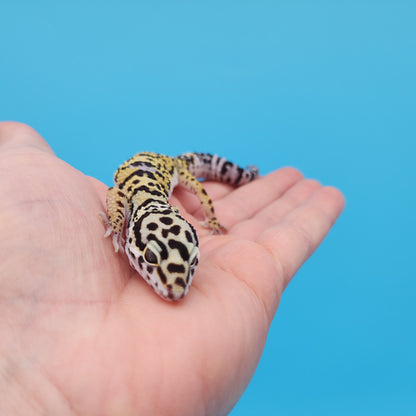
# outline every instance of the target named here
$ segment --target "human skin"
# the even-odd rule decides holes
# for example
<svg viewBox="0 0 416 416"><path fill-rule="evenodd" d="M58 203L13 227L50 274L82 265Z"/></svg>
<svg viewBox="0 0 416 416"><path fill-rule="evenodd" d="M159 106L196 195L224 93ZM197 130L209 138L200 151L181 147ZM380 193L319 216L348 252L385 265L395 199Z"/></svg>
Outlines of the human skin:
<svg viewBox="0 0 416 416"><path fill-rule="evenodd" d="M228 230L226 235L212 235L198 224L202 219L198 201L184 189L176 189L171 201L196 228L200 239L201 258L189 293L181 302L171 303L161 300L129 265L126 256L114 252L110 239L103 239L104 229L96 214L105 210L106 184L85 175L57 157L37 132L24 124L4 122L0 126L0 415L153 415L174 416L227 415L250 381L262 353L269 327L284 289L299 268L319 245L343 209L344 201L340 191L304 177L294 168L282 168L238 189L220 183L206 183L206 188L213 200L218 217Z"/></svg>

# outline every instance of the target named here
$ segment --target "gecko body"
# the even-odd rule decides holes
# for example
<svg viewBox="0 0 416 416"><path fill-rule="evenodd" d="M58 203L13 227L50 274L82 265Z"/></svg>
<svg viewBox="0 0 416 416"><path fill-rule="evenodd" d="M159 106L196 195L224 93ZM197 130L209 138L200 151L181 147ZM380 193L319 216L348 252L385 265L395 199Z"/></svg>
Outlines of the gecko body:
<svg viewBox="0 0 416 416"><path fill-rule="evenodd" d="M169 199L175 186L180 185L197 195L201 203L205 218L204 225L215 233L220 233L226 229L219 224L211 200L198 178L224 182L236 186L242 185L255 179L258 175L257 167L249 167L244 169L220 157L206 153L188 153L173 157L147 152L137 154L122 164L114 175L114 186L108 189L106 201L108 214L99 213L106 227L105 237L112 236L112 241L115 251L125 251L131 265L155 291L163 299L173 301L183 298L189 290L199 259L199 241L194 227L181 216L178 209L169 203Z"/></svg>

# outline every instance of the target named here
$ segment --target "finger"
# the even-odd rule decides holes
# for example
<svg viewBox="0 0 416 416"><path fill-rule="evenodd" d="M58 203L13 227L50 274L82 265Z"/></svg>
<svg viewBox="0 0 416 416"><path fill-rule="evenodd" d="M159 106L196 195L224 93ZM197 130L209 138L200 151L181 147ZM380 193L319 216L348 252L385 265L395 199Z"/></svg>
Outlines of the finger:
<svg viewBox="0 0 416 416"><path fill-rule="evenodd" d="M193 194L185 188L179 186L174 189L174 192L172 198L172 204L179 205L189 213L193 215L200 210L201 204L197 196ZM204 181L203 185L208 194L213 201L215 206L215 200L222 198L229 193L234 189L232 186L225 184L217 182L209 181ZM202 220L202 211L199 213Z"/></svg>
<svg viewBox="0 0 416 416"><path fill-rule="evenodd" d="M213 181L204 181L203 184L204 187L207 191L209 195L214 202L223 198L235 189L236 188L229 184Z"/></svg>
<svg viewBox="0 0 416 416"><path fill-rule="evenodd" d="M24 147L25 146L34 147L47 152L53 154L52 150L45 140L33 129L27 125L16 122L0 122L0 150L8 148Z"/></svg>
<svg viewBox="0 0 416 416"><path fill-rule="evenodd" d="M251 218L236 224L230 231L233 235L252 240L255 240L262 232L278 223L283 216L305 202L321 185L317 181L309 179L305 179L298 182L293 186L283 195L261 210Z"/></svg>
<svg viewBox="0 0 416 416"><path fill-rule="evenodd" d="M215 210L220 223L229 228L238 223L251 217L273 201L283 195L286 191L303 178L302 174L294 168L282 168L232 191L214 203Z"/></svg>
<svg viewBox="0 0 416 416"><path fill-rule="evenodd" d="M344 199L341 193L337 189L330 187L322 187L317 190L300 206L283 217L279 224L265 231L258 237L257 242L269 251L273 255L277 267L283 278L284 287L286 286L299 268L305 262L318 246L330 229L341 212L344 206Z"/></svg>

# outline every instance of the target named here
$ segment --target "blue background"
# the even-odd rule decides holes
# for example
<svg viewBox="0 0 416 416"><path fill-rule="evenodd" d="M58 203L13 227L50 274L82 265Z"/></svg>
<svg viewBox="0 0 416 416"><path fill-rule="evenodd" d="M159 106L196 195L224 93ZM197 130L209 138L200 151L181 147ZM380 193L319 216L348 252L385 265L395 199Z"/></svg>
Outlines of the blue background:
<svg viewBox="0 0 416 416"><path fill-rule="evenodd" d="M412 1L211 1L207 2L109 1L38 2L3 0L0 5L0 118L26 122L38 130L62 159L110 184L115 167L136 151L151 150L172 155L191 150L216 152L242 164L257 164L263 174L285 165L295 166L311 177L342 189L348 204L341 218L314 256L304 266L284 294L259 367L246 392L231 414L237 416L257 414L302 415L416 415L416 330L415 214L416 6Z"/></svg>

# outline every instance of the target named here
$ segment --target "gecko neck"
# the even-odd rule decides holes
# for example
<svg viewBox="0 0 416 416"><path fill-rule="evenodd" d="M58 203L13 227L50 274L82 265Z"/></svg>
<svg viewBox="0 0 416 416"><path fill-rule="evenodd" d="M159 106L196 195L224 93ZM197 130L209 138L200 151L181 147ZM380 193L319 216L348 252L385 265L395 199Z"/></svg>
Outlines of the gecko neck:
<svg viewBox="0 0 416 416"><path fill-rule="evenodd" d="M132 204L133 208L133 213L137 213L152 212L160 213L162 211L167 211L171 212L175 209L170 205L167 198L163 197L159 197L157 198L148 198L144 201L139 199L133 198Z"/></svg>

